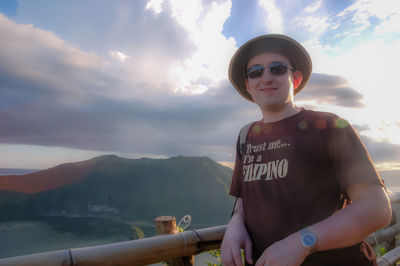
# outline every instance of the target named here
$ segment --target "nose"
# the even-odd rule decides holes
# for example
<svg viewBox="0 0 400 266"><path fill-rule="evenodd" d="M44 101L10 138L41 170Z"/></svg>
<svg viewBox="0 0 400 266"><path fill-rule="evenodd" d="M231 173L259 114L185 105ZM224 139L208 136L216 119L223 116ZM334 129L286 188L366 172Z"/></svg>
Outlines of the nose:
<svg viewBox="0 0 400 266"><path fill-rule="evenodd" d="M261 77L262 82L270 82L273 78L273 76L268 68L266 68L263 73Z"/></svg>

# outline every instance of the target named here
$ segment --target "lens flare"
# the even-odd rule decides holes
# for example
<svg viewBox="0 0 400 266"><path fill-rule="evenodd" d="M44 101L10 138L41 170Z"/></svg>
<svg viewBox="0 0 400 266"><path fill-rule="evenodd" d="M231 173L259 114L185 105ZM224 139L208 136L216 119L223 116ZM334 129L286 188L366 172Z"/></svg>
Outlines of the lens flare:
<svg viewBox="0 0 400 266"><path fill-rule="evenodd" d="M348 121L342 118L339 118L335 120L335 126L338 128L345 128L349 126L349 125Z"/></svg>
<svg viewBox="0 0 400 266"><path fill-rule="evenodd" d="M257 134L261 133L262 129L260 125L256 124L258 125L256 125L253 127L253 131Z"/></svg>
<svg viewBox="0 0 400 266"><path fill-rule="evenodd" d="M315 123L315 127L319 130L324 130L326 128L327 124L327 123L326 119L320 119Z"/></svg>
<svg viewBox="0 0 400 266"><path fill-rule="evenodd" d="M307 122L305 121L300 121L298 124L298 128L302 130L305 130L308 126Z"/></svg>

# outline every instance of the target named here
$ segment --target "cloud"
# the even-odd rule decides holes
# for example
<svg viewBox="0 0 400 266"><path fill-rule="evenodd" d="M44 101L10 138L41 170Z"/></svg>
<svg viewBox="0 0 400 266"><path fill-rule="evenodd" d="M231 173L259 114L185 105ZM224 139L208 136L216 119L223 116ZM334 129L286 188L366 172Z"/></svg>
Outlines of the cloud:
<svg viewBox="0 0 400 266"><path fill-rule="evenodd" d="M65 42L52 32L39 29L31 25L17 24L0 16L0 36L5 41L0 44L0 56L5 59L0 62L0 72L2 76L0 91L0 142L11 144L22 144L65 147L101 151L117 151L129 153L158 154L168 156L180 154L195 155L207 155L219 160L233 160L235 143L238 131L244 123L260 118L259 111L255 105L245 101L235 92L227 79L218 81L203 77L188 83L195 87L206 86L207 90L200 94L191 94L176 93L163 87L165 80L154 83L152 79L139 78L133 82L129 74L129 57L125 62L111 61L94 53L87 53L72 45ZM298 96L299 100L307 101L319 98L320 102L345 106L360 107L360 96L348 86L346 81L343 77L320 74L313 74L308 87Z"/></svg>
<svg viewBox="0 0 400 266"><path fill-rule="evenodd" d="M320 8L322 1L323 0L318 0L320 1L317 1L314 3L308 6L303 10L308 13L312 13L316 11Z"/></svg>
<svg viewBox="0 0 400 266"><path fill-rule="evenodd" d="M385 171L398 171L396 176L396 180L398 180L398 176L400 175L400 163L398 162L383 162L375 165L378 170Z"/></svg>
<svg viewBox="0 0 400 266"><path fill-rule="evenodd" d="M234 146L238 131L243 124L261 118L257 106L242 99L233 89L226 77L229 60L236 48L236 40L221 35L223 25L230 15L231 1L198 1L188 7L188 1L117 1L112 3L100 0L96 6L83 0L78 10L71 1L59 2L39 0L35 2L21 0L17 15L11 20L0 15L0 92L0 143L64 147L97 151L116 151L129 153L168 156L181 154L188 155L207 155L217 160L232 161L234 156ZM362 107L361 95L341 77L323 74L313 74L308 87L295 99L314 104L316 96L320 103L356 108ZM90 9L92 13L89 20L85 11Z"/></svg>
<svg viewBox="0 0 400 266"><path fill-rule="evenodd" d="M266 28L272 33L282 33L284 32L283 25L282 21L283 21L282 15L280 9L275 5L275 1L273 0L258 0L259 5L264 8L267 13L267 15Z"/></svg>
<svg viewBox="0 0 400 266"><path fill-rule="evenodd" d="M371 24L371 20L374 16L382 21L384 21L391 18L389 17L400 15L400 3L389 0L383 0L379 1L373 0L362 0L356 2L348 7L338 14L338 18L339 17L351 16L353 22L357 25L359 25L358 29L362 30L369 27Z"/></svg>
<svg viewBox="0 0 400 266"><path fill-rule="evenodd" d="M377 140L387 140L393 143L400 144L400 128L395 124L400 118L398 112L393 112L393 106L398 106L398 99L394 95L393 84L397 84L396 62L400 61L400 55L398 49L400 42L394 38L386 37L382 38L377 38L367 39L361 42L351 41L335 45L318 45L307 43L305 45L310 53L313 60L314 73L327 73L345 77L349 84L343 84L343 87L350 87L354 93L350 97L351 103L347 106L356 106L361 104L366 107L350 110L339 110L333 106L329 109L336 112L342 112L342 114L360 125L368 124L371 129L363 133ZM342 97L340 101L338 99L339 107L343 106L342 101L347 99ZM383 120L391 126L381 124Z"/></svg>
<svg viewBox="0 0 400 266"><path fill-rule="evenodd" d="M126 56L125 65L120 65L130 82L143 82L150 83L157 87L174 91L178 88L183 88L178 91L190 93L199 91L199 87L194 89L191 83L202 77L207 77L217 82L226 76L226 71L229 60L236 49L236 43L232 38L227 39L221 33L224 22L230 16L231 1L183 1L179 0L149 1L142 0L134 1L117 1L111 2L103 0L96 1L95 10L92 3L84 2L79 4L81 10L91 10L89 20L86 13L76 12L75 2L56 3L46 0L40 0L34 5L29 1L22 0L15 20L20 23L31 22L38 25L46 25L47 29L55 32L64 40L70 43L79 45L79 48L85 51L92 51L103 57L109 56L110 51L118 51ZM42 14L42 10L37 10L37 5L45 6L51 16Z"/></svg>
<svg viewBox="0 0 400 266"><path fill-rule="evenodd" d="M383 19L379 25L380 26L375 28L375 34L379 37L387 35L398 34L400 33L400 28L397 26L400 25L400 9L398 12L391 15Z"/></svg>
<svg viewBox="0 0 400 266"><path fill-rule="evenodd" d="M326 1L319 1L307 6L301 11L296 14L290 22L293 26L292 32L295 36L300 30L301 34L298 39L309 42L311 41L317 44L321 44L327 48L331 49L332 47L344 51L368 39L380 38L384 38L388 41L395 39L400 30L397 26L400 21L400 6L399 2L388 0L381 1L371 0L362 0L358 1L338 4L334 6L328 5Z"/></svg>
<svg viewBox="0 0 400 266"><path fill-rule="evenodd" d="M396 26L400 20L400 5L398 1L385 0L381 1L371 0L360 0L352 4L337 14L331 15L329 19L335 26L330 29L335 30L340 27L342 32L346 32L345 34L337 35L345 40L351 37L359 37L361 32L365 31L375 33L378 37L387 36L393 36L393 34L399 33L400 29ZM329 40L328 36L324 36Z"/></svg>
<svg viewBox="0 0 400 266"><path fill-rule="evenodd" d="M325 32L326 32L328 28L332 26L328 16L313 16L307 15L309 16L299 16L293 19L292 23L296 23L297 27L298 27L313 34L314 35L320 35Z"/></svg>
<svg viewBox="0 0 400 266"><path fill-rule="evenodd" d="M119 51L109 51L109 54L114 58L122 62L122 63L126 61L129 57L130 56L126 55L123 53Z"/></svg>
<svg viewBox="0 0 400 266"><path fill-rule="evenodd" d="M400 158L400 145L396 144L393 144L387 141L377 141L369 137L362 135L361 137L374 162L380 164L384 163L385 162L397 162L398 164L398 158Z"/></svg>
<svg viewBox="0 0 400 266"><path fill-rule="evenodd" d="M148 1L146 5L146 9L151 9L157 14L161 13L162 9L162 5L164 1L165 0L151 0L149 1Z"/></svg>
<svg viewBox="0 0 400 266"><path fill-rule="evenodd" d="M353 125L355 129L359 132L367 131L371 129L369 125L365 124L363 125Z"/></svg>
<svg viewBox="0 0 400 266"><path fill-rule="evenodd" d="M202 94L196 95L176 94L170 90L157 87L152 83L143 79L133 82L123 74L127 72L122 62L113 63L94 53L87 53L74 46L67 43L51 32L42 30L30 25L17 24L0 15L0 36L3 41L0 45L0 55L4 60L0 61L0 73L2 82L0 88L0 142L8 144L22 144L65 147L100 151L104 150L148 154L161 154L169 156L180 154L209 155L214 154L214 158L226 158L235 142L237 131L242 123L247 120L254 107L243 103L226 79L218 82L208 79L198 79L193 85L206 85L208 90Z"/></svg>
<svg viewBox="0 0 400 266"><path fill-rule="evenodd" d="M227 38L221 33L226 20L230 15L231 1L202 1L196 1L192 2L184 1L172 1L172 16L176 18L182 26L188 30L188 38L194 42L196 48L190 57L186 59L184 69L177 70L178 76L182 82L177 87L183 90L188 90L188 87L193 85L196 81L205 77L211 81L217 82L226 78L226 71L228 67L229 61L236 49L236 41L232 38Z"/></svg>
<svg viewBox="0 0 400 266"><path fill-rule="evenodd" d="M32 97L28 99L35 101L35 96L48 99L56 94L61 95L60 101L68 102L85 100L85 94L89 91L95 94L100 94L108 89L106 85L108 79L113 78L109 76L102 79L103 71L108 64L98 56L92 53L87 53L80 50L76 46L69 45L50 32L35 28L31 25L17 25L0 14L0 37L2 41L0 44L0 56L2 59L0 63L0 76L2 80L1 87L3 96L12 98L10 103L19 104L13 101L20 92ZM15 99L22 104L24 100L19 99ZM87 90L79 90L83 85ZM7 103L4 99L2 103Z"/></svg>
<svg viewBox="0 0 400 266"><path fill-rule="evenodd" d="M179 24L177 20L171 16L171 6L167 3L163 4L164 11L157 14L151 9L146 9L146 1L141 0L129 2L125 1L119 1L111 2L102 0L96 1L95 5L90 1L79 3L78 12L75 3L70 1L57 3L45 0L40 0L34 4L29 1L21 0L19 4L19 9L14 20L19 24L32 23L34 28L40 28L52 32L56 32L59 39L76 46L80 50L95 54L102 58L106 58L110 55L108 51L117 51L126 56L125 65L120 65L122 78L127 81L137 83L142 82L151 83L172 90L176 79L174 68L185 68L185 61L196 49L195 44L189 39L187 30ZM90 19L88 19L87 13L90 9ZM46 8L37 9L38 5Z"/></svg>
<svg viewBox="0 0 400 266"><path fill-rule="evenodd" d="M363 97L362 95L348 85L347 81L343 77L339 76L329 75L325 74L313 73L306 87L300 94L296 96L296 100L305 101L315 101L319 104L324 104L333 105L352 108L360 108L364 107L361 101Z"/></svg>

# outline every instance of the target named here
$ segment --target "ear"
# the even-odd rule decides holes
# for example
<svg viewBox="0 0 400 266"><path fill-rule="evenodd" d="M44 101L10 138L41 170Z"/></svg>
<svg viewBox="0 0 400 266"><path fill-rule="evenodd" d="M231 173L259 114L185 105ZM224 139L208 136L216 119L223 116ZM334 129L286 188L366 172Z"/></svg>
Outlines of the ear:
<svg viewBox="0 0 400 266"><path fill-rule="evenodd" d="M302 73L300 71L297 71L293 72L293 88L296 89L301 84L302 78Z"/></svg>
<svg viewBox="0 0 400 266"><path fill-rule="evenodd" d="M246 78L245 81L246 89L248 93L249 91L248 78Z"/></svg>

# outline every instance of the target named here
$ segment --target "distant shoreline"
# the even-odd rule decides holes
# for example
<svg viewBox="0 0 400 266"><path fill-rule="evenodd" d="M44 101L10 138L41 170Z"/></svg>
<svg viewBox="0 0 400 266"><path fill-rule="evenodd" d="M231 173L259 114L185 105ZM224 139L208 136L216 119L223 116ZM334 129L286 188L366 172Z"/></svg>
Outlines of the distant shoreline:
<svg viewBox="0 0 400 266"><path fill-rule="evenodd" d="M22 175L31 173L36 172L42 170L40 169L31 169L13 168L0 168L0 176L9 175Z"/></svg>

